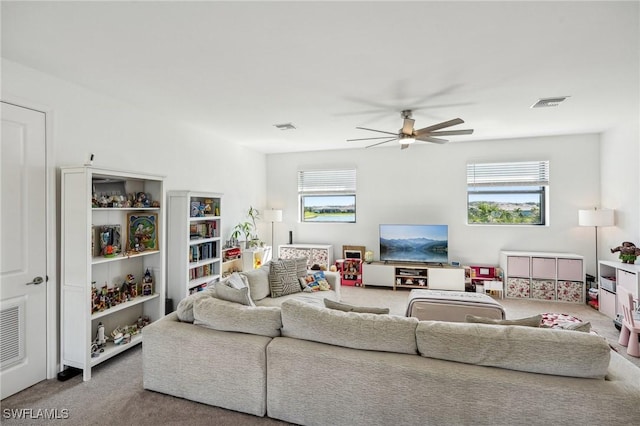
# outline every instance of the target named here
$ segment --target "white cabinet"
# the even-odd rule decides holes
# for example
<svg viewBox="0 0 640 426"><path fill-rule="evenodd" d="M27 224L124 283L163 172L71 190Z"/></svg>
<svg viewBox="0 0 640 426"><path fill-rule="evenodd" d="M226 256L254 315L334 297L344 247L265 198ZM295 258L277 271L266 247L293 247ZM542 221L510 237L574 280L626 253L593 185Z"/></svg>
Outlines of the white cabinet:
<svg viewBox="0 0 640 426"><path fill-rule="evenodd" d="M279 245L278 257L282 259L307 258L307 267L310 268L314 265L317 265L328 270L331 265L333 265L333 245L315 244L291 244L287 245Z"/></svg>
<svg viewBox="0 0 640 426"><path fill-rule="evenodd" d="M464 268L458 267L448 267L432 266L417 264L399 264L379 262L373 262L363 264L363 276L362 281L365 286L383 286L397 288L417 288L439 290L446 290L465 291L465 275Z"/></svg>
<svg viewBox="0 0 640 426"><path fill-rule="evenodd" d="M68 367L82 369L84 380L90 380L92 367L141 342L141 326L164 316L165 298L165 270L164 211L165 193L161 176L82 166L61 168L61 249L60 264L61 286L61 341L61 369ZM103 330L106 342L102 340Z"/></svg>
<svg viewBox="0 0 640 426"><path fill-rule="evenodd" d="M381 262L363 263L362 281L365 286L373 286L394 287L395 275L395 268L392 267Z"/></svg>
<svg viewBox="0 0 640 426"><path fill-rule="evenodd" d="M222 194L218 193L183 191L168 191L168 239L169 243L168 252L168 294L175 305L190 294L204 289L210 284L220 280L222 272L221 232L221 208Z"/></svg>
<svg viewBox="0 0 640 426"><path fill-rule="evenodd" d="M225 279L234 272L246 271L259 268L271 260L271 247L269 246L247 249L242 249L239 247L236 246L232 247L226 247L222 249L222 279Z"/></svg>
<svg viewBox="0 0 640 426"><path fill-rule="evenodd" d="M260 267L271 260L271 246L263 246L265 247L260 247L248 249L244 249L242 252L242 259L243 263L242 270L247 271L247 270L256 269Z"/></svg>
<svg viewBox="0 0 640 426"><path fill-rule="evenodd" d="M622 288L631 293L636 300L640 294L640 265L621 263L623 262L605 261L598 261L599 287L599 311L611 318L615 318L617 313L621 313L621 309L617 297L617 289Z"/></svg>
<svg viewBox="0 0 640 426"><path fill-rule="evenodd" d="M570 253L507 251L501 252L500 265L504 272L504 281L506 297L580 303L585 303L585 277L583 256Z"/></svg>

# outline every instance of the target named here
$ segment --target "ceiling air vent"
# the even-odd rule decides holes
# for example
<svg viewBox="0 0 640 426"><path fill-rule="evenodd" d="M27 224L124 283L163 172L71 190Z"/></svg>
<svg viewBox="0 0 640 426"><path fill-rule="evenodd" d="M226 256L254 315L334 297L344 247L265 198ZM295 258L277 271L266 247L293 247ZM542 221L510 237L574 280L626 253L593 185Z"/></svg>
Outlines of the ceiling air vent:
<svg viewBox="0 0 640 426"><path fill-rule="evenodd" d="M293 130L297 128L291 123L283 123L281 124L274 124L275 127L281 130Z"/></svg>
<svg viewBox="0 0 640 426"><path fill-rule="evenodd" d="M565 101L568 97L569 96L560 96L562 97L543 98L539 99L536 103L531 106L531 108L539 108L554 107L558 106L561 102Z"/></svg>

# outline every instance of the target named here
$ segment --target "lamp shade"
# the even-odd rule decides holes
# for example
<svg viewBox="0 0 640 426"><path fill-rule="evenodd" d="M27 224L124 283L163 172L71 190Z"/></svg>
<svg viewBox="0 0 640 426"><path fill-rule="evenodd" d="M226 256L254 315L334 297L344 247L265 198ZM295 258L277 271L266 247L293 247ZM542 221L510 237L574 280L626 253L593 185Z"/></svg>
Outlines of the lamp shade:
<svg viewBox="0 0 640 426"><path fill-rule="evenodd" d="M591 209L587 210L579 210L579 219L578 217L579 226L588 226L592 227L595 226L599 227L606 226L610 226L614 225L614 210L610 209Z"/></svg>
<svg viewBox="0 0 640 426"><path fill-rule="evenodd" d="M264 221L269 222L282 222L282 214L283 214L282 210L278 210L274 209L268 210L265 209L263 212L262 217Z"/></svg>

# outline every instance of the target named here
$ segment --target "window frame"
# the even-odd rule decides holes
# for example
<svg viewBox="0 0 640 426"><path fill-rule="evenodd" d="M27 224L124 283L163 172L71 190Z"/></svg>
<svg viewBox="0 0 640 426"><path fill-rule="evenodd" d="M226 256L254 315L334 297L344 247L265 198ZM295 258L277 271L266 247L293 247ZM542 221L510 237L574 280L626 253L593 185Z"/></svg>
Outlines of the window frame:
<svg viewBox="0 0 640 426"><path fill-rule="evenodd" d="M356 168L345 168L343 169L303 170L298 170L297 174L298 192L298 219L300 223L356 223L357 219L356 173ZM346 198L351 202L349 205L353 205L353 220L316 220L306 219L305 214L305 209L306 201L311 198L329 197Z"/></svg>
<svg viewBox="0 0 640 426"><path fill-rule="evenodd" d="M508 226L548 226L549 222L548 208L549 194L549 160L537 161L467 164L467 188L466 193L467 203L466 221L468 225L485 226L489 225ZM515 196L529 194L538 194L539 206L539 222L532 223L511 221L507 222L493 221L471 221L471 197L484 194L500 196L511 195ZM505 170L502 174L501 169Z"/></svg>

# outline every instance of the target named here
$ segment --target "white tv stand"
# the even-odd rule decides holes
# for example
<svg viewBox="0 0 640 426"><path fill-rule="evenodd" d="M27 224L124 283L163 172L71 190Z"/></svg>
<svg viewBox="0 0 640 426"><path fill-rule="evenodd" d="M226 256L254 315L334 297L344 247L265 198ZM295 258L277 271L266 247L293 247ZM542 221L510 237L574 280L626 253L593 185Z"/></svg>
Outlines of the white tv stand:
<svg viewBox="0 0 640 426"><path fill-rule="evenodd" d="M464 269L460 267L454 267L447 264L439 265L431 265L414 263L388 262L375 261L377 262L367 263L363 264L363 284L366 286L378 286L391 287L395 290L400 288L465 291L465 278Z"/></svg>

